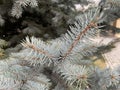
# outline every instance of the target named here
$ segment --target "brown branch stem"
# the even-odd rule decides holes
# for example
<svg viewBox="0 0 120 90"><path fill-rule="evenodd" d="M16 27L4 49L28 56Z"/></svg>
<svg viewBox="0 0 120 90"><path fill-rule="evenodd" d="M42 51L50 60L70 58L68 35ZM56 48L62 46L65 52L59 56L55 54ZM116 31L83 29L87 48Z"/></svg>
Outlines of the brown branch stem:
<svg viewBox="0 0 120 90"><path fill-rule="evenodd" d="M79 41L82 37L91 27L95 27L97 25L93 22L92 22L87 26L86 26L84 30L81 32L79 34L75 39L68 49L66 53L65 54L62 59L64 59L70 54L73 49L78 43Z"/></svg>
<svg viewBox="0 0 120 90"><path fill-rule="evenodd" d="M37 52L45 55L49 57L49 58L53 58L54 56L48 53L48 52L34 46L33 44L29 43L25 43L25 45L23 46L33 49L34 51L38 51Z"/></svg>

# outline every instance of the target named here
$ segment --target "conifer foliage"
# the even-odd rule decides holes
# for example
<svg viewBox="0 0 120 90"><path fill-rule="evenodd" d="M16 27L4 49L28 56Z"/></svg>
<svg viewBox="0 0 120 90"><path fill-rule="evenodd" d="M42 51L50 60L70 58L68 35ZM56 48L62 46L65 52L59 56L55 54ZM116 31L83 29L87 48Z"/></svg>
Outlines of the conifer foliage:
<svg viewBox="0 0 120 90"><path fill-rule="evenodd" d="M111 11L119 9L120 1L118 0L101 0L98 5L91 4L91 7L88 8L81 13L76 15L75 19L73 24L69 25L69 28L65 34L55 39L43 41L42 39L33 36L29 37L29 36L22 40L20 45L15 47L15 49L19 47L21 48L18 52L13 51L12 52L13 48L8 49L5 51L9 56L6 58L0 60L0 90L120 90L120 62L116 52L115 54L117 58L111 58L112 56L109 50L112 49L115 53L116 47L119 53L119 39L110 40L106 45L104 42L105 38L96 41L96 39L104 30L105 25L99 25L100 22L107 20L106 16L110 16L111 12L107 12L111 10ZM32 8L37 10L44 1L40 0L12 0L12 7L10 11L10 15L15 18L18 19L22 18L22 14L26 9ZM95 63L99 57L103 58L106 65L104 68L100 68L99 65L95 65ZM0 19L0 26L4 25L5 21L1 14ZM56 4L61 3L59 0L49 0ZM68 0L67 4L73 3L72 0ZM118 63L115 65L110 63L114 61ZM115 46L113 50L110 46L114 45L115 42ZM114 20L118 18L119 17L115 17ZM92 0L86 0L89 2ZM1 43L0 47L3 46ZM61 0L64 2L65 0Z"/></svg>

